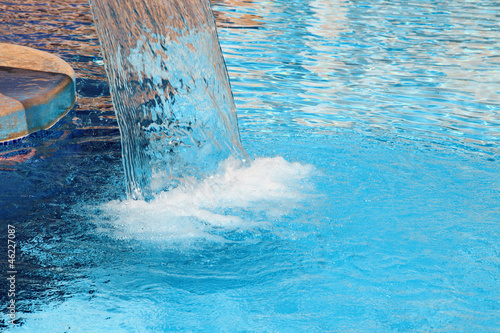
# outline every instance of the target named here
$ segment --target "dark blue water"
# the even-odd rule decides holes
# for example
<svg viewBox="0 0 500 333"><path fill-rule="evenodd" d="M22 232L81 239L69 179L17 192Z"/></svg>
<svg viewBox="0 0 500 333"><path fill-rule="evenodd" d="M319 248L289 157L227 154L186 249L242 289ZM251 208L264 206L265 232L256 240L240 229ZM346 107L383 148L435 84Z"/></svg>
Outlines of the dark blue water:
<svg viewBox="0 0 500 333"><path fill-rule="evenodd" d="M208 179L185 179L176 190L163 193L150 202L126 201L118 130L86 4L19 5L1 4L12 9L0 25L0 40L56 51L77 69L79 100L73 111L53 128L0 148L0 214L5 231L7 223L17 226L18 326L10 327L4 314L4 327L9 331L46 332L201 332L214 331L287 332L498 331L500 271L499 261L500 203L499 156L500 110L498 69L500 41L496 29L500 7L493 1L356 2L321 0L315 1L213 1L213 5L236 102L243 145L255 161L249 168L228 160ZM27 18L31 18L31 26L22 25ZM2 305L9 299L2 291Z"/></svg>

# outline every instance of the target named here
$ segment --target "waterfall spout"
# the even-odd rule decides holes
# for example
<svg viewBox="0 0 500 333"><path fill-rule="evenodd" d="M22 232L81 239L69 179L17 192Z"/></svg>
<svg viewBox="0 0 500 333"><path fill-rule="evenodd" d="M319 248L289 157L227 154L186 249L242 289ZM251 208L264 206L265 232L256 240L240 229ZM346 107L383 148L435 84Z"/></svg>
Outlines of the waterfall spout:
<svg viewBox="0 0 500 333"><path fill-rule="evenodd" d="M113 102L121 134L123 160L126 178L127 194L129 198L150 200L156 193L176 186L181 178L201 176L216 169L219 163L231 155L249 160L241 144L234 102L226 67L218 40L214 18L208 0L90 0L96 28L101 44Z"/></svg>

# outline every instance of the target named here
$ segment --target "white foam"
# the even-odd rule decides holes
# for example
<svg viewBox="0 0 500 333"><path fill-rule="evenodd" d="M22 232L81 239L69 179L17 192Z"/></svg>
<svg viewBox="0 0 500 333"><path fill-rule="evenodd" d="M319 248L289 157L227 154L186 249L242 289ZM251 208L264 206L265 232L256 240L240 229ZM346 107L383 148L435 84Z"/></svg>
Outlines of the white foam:
<svg viewBox="0 0 500 333"><path fill-rule="evenodd" d="M129 200L121 201L111 201L100 206L100 214L95 216L95 223L100 226L100 230L118 238L183 242L196 240L201 238L219 242L228 240L220 235L229 232L255 230L269 227L269 222L287 213L311 192L310 178L314 171L314 166L287 162L281 157L273 158L258 158L249 166L244 166L240 161L233 159L226 160L220 167L217 173L203 180L185 179L181 185L171 191L163 192L150 202Z"/></svg>

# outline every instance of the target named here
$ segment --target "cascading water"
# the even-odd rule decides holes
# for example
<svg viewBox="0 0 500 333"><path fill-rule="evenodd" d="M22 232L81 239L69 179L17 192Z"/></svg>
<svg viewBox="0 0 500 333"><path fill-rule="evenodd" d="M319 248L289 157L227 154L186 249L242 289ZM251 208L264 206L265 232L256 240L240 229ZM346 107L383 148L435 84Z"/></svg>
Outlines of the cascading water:
<svg viewBox="0 0 500 333"><path fill-rule="evenodd" d="M225 64L219 44L214 19L208 0L90 0L95 23L102 49L113 101L121 135L123 160L126 177L127 194L130 198L150 200L154 194L177 185L180 178L201 176L217 167L220 161L232 155L245 159L247 155L241 145L237 124L234 101Z"/></svg>

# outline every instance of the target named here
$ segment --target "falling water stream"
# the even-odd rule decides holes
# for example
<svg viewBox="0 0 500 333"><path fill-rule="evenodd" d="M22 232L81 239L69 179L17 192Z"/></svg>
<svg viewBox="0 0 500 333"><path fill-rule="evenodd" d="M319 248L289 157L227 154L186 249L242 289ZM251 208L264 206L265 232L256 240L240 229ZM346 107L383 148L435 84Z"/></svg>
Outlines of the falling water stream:
<svg viewBox="0 0 500 333"><path fill-rule="evenodd" d="M246 154L241 146L233 97L226 68L219 44L213 15L208 1L202 0L143 0L139 1L125 0L90 0L96 28L102 48L113 102L121 134L123 158L128 196L135 199L151 199L155 193L176 186L181 178L203 176L206 171L214 170L220 162L232 155L246 159Z"/></svg>

